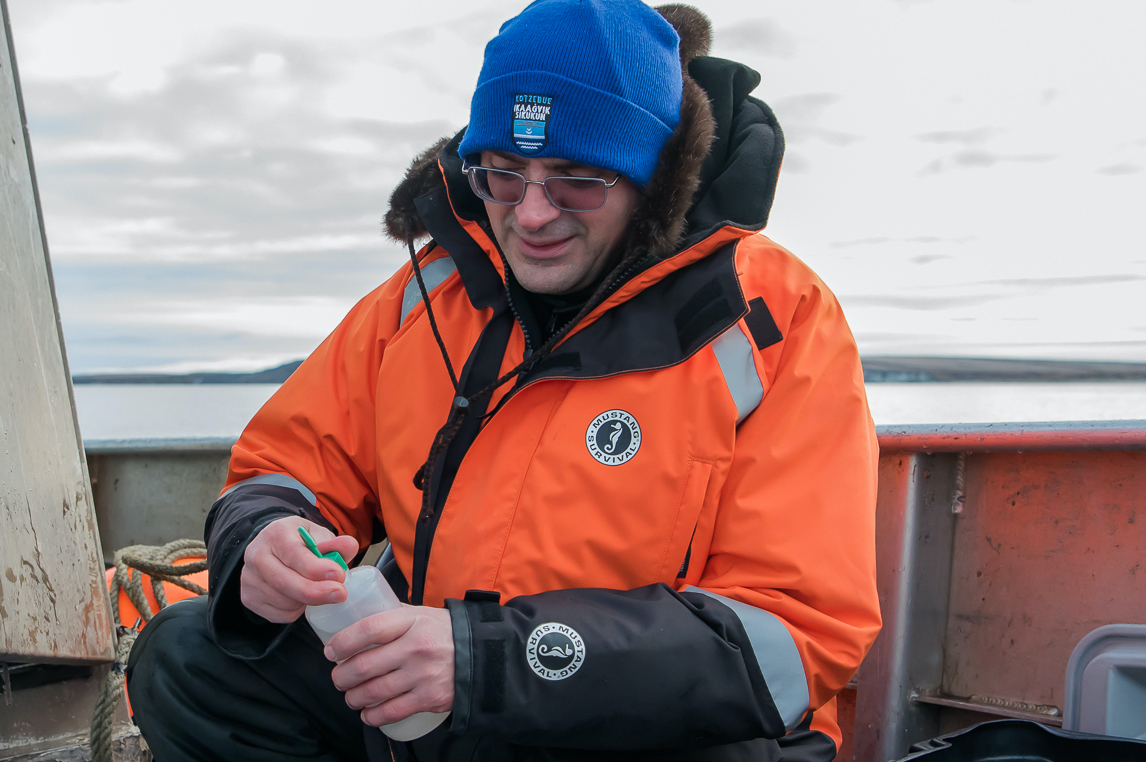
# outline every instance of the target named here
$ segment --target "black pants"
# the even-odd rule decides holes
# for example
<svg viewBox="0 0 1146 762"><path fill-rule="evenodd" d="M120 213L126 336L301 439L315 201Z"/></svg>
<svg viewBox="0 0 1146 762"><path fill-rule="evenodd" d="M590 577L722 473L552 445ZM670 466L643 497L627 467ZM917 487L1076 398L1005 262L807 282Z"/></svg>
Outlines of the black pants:
<svg viewBox="0 0 1146 762"><path fill-rule="evenodd" d="M321 642L305 624L292 627L284 641L265 658L250 661L235 659L222 652L207 631L207 598L183 601L160 612L143 630L130 655L127 677L134 718L158 762L309 760L320 762L367 760L364 732L380 735L380 731L365 726L330 680L333 664L324 658Z"/></svg>
<svg viewBox="0 0 1146 762"><path fill-rule="evenodd" d="M701 762L822 762L835 756L834 744L823 735L800 729L779 742L761 739L724 746L672 751L618 752L516 746L499 739L475 734L455 735L448 732L449 721L413 744L390 743L378 729L364 725L331 682L332 663L325 659L320 641L305 623L297 623L271 653L257 661L232 658L220 650L207 630L207 598L182 601L160 612L144 629L130 654L127 677L134 718L158 762L282 762L308 759L317 762L443 762L462 759L468 762Z"/></svg>

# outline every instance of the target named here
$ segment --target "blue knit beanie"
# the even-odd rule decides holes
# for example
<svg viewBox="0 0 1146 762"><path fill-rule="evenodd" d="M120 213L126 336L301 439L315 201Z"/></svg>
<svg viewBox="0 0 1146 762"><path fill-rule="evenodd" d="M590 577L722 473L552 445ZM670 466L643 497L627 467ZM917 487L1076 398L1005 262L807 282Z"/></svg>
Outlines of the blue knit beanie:
<svg viewBox="0 0 1146 762"><path fill-rule="evenodd" d="M554 157L621 173L639 187L646 185L658 164L660 152L681 118L682 82L678 34L659 13L638 0L536 0L518 16L505 23L486 47L484 61L472 102L469 126L458 150L462 158L487 149L530 157Z"/></svg>

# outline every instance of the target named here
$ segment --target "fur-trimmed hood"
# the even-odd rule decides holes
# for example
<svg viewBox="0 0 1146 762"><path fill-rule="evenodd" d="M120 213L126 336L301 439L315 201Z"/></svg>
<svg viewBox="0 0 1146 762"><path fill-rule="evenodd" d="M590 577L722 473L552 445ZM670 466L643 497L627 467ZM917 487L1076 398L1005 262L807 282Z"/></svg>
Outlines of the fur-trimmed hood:
<svg viewBox="0 0 1146 762"><path fill-rule="evenodd" d="M496 247L483 202L470 191L457 150L464 132L442 140L417 157L391 198L391 208L384 220L388 234L407 243L413 269L440 352L455 387L454 404L414 482L423 492L422 517L427 520L435 514L430 476L463 427L472 400L481 411L496 388L549 364L554 348L581 327L582 321L635 276L728 225L743 230L760 230L767 220L783 150L783 137L769 108L748 95L761 79L757 73L739 64L705 56L710 42L710 26L702 14L689 6L673 5L657 8L680 34L683 89L680 121L661 153L659 164L642 192L640 203L615 254L617 261L577 313L524 357L516 367L479 389L465 395L437 326L413 242L430 232L450 254L473 308L509 305L516 282L502 254L505 281L489 257L492 253L464 228L477 224ZM704 253L692 268L721 260ZM637 301L630 297L617 311Z"/></svg>
<svg viewBox="0 0 1146 762"><path fill-rule="evenodd" d="M712 35L708 21L698 10L686 5L667 5L656 8L678 31L683 75L683 92L680 122L662 150L660 163L642 194L642 202L626 234L618 269L632 270L633 263L654 264L727 224L746 229L761 229L766 223L783 152L783 135L769 107L748 95L760 81L758 73L738 63L707 57ZM455 210L461 215L487 225L483 204L470 193L460 172L462 162L455 151L463 132L440 140L416 158L392 196L384 222L386 234L401 242L423 238L429 233L416 208L415 199L448 183Z"/></svg>

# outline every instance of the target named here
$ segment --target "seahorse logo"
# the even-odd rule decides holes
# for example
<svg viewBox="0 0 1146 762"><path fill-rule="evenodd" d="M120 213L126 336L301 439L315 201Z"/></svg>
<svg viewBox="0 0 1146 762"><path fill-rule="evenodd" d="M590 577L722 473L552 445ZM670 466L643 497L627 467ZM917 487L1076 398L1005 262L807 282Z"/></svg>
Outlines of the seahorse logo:
<svg viewBox="0 0 1146 762"><path fill-rule="evenodd" d="M586 445L592 457L602 464L613 466L621 465L629 461L636 455L642 440L641 430L634 416L624 410L614 409L600 414L590 423L586 432Z"/></svg>
<svg viewBox="0 0 1146 762"><path fill-rule="evenodd" d="M610 426L611 432L609 435L609 443L603 450L608 454L613 454L616 450L617 441L623 432L623 427L621 423L614 421Z"/></svg>

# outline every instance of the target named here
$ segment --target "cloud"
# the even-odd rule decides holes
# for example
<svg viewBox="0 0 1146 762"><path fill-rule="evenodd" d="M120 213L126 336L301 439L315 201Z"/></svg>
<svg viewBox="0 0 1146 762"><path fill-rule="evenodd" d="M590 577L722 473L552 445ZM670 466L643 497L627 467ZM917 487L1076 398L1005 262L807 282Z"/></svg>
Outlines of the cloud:
<svg viewBox="0 0 1146 762"><path fill-rule="evenodd" d="M206 261L242 258L268 260L289 252L341 252L382 248L379 223L388 197L412 157L439 136L453 132L457 126L440 120L398 122L330 115L321 107L322 96L351 54L328 42L303 43L264 33L225 34L197 56L166 68L167 83L162 89L135 96L129 109L115 96L107 79L40 80L25 89L50 245L58 268L79 257L147 261L179 259Z"/></svg>
<svg viewBox="0 0 1146 762"><path fill-rule="evenodd" d="M819 125L826 110L842 98L837 93L808 93L782 98L775 102L774 110L783 125L786 139L790 143L797 143L812 139L820 140L834 146L845 147L863 140L861 136Z"/></svg>
<svg viewBox="0 0 1146 762"><path fill-rule="evenodd" d="M858 246L865 246L885 244L894 240L888 237L867 237L869 238L854 239L842 241L835 241L828 243L831 248L848 248Z"/></svg>
<svg viewBox="0 0 1146 762"><path fill-rule="evenodd" d="M814 127L797 126L789 131L788 135L793 135L792 139L798 142L805 139L812 138L821 140L833 146L846 147L864 139L860 136L839 131Z"/></svg>
<svg viewBox="0 0 1146 762"><path fill-rule="evenodd" d="M784 175L793 174L805 174L811 171L811 164L807 158L801 153L790 150L786 146L782 164L782 171Z"/></svg>
<svg viewBox="0 0 1146 762"><path fill-rule="evenodd" d="M774 20L763 18L750 18L739 22L734 26L721 27L714 32L713 37L714 46L718 52L733 51L741 51L761 54L779 58L792 58L796 53L796 44L794 38L789 34Z"/></svg>
<svg viewBox="0 0 1146 762"><path fill-rule="evenodd" d="M916 136L919 141L944 144L949 143L959 143L965 145L971 145L984 142L999 131L989 126L966 130L948 130L923 133Z"/></svg>
<svg viewBox="0 0 1146 762"><path fill-rule="evenodd" d="M988 168L1002 163L1039 164L1049 162L1058 158L1058 154L1003 154L981 150L963 150L945 157L933 160L920 171L920 175L932 175L941 174L956 169L969 169Z"/></svg>
<svg viewBox="0 0 1146 762"><path fill-rule="evenodd" d="M806 93L782 98L776 101L773 106L777 116L782 118L785 123L792 122L811 122L817 120L826 108L836 103L842 99L841 95L828 92L820 92L816 93Z"/></svg>
<svg viewBox="0 0 1146 762"><path fill-rule="evenodd" d="M829 246L833 248L848 248L860 246L868 246L885 245L891 243L940 244L965 244L976 240L975 236L946 237L936 236L913 236L900 238L884 237L872 237L830 242ZM927 255L935 259L937 255Z"/></svg>
<svg viewBox="0 0 1146 762"><path fill-rule="evenodd" d="M133 139L125 140L60 140L47 137L36 142L38 165L43 166L55 164L79 164L93 162L103 163L120 159L169 164L181 161L184 155L177 147L169 143L156 140Z"/></svg>
<svg viewBox="0 0 1146 762"><path fill-rule="evenodd" d="M1120 176L1124 175L1137 174L1143 172L1143 166L1127 161L1101 167L1096 170L1097 173L1110 176Z"/></svg>
<svg viewBox="0 0 1146 762"><path fill-rule="evenodd" d="M940 344L951 337L938 334L879 331L856 331L855 338L861 348L867 345L880 344L915 343L933 343Z"/></svg>
<svg viewBox="0 0 1146 762"><path fill-rule="evenodd" d="M1146 281L1146 276L1127 274L1112 274L1110 275L1101 275L1062 277L1028 278L1012 278L977 281L969 282L965 285L977 286L988 285L1029 287L1042 288L1073 287L1088 285L1105 285L1122 283Z"/></svg>
<svg viewBox="0 0 1146 762"><path fill-rule="evenodd" d="M353 301L329 296L296 295L294 296L263 298L251 297L241 300L230 298L209 298L154 301L134 305L107 315L103 322L124 326L169 326L175 328L201 329L205 331L220 334L239 332L247 335L320 340L329 333L353 305Z"/></svg>
<svg viewBox="0 0 1146 762"><path fill-rule="evenodd" d="M975 306L999 300L1003 296L989 295L968 295L953 297L943 297L887 295L864 295L856 294L839 297L842 304L849 308L858 306L873 307L883 307L919 311L934 311Z"/></svg>

